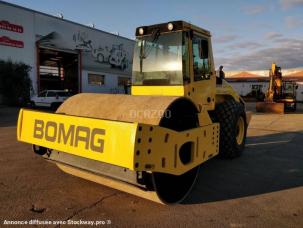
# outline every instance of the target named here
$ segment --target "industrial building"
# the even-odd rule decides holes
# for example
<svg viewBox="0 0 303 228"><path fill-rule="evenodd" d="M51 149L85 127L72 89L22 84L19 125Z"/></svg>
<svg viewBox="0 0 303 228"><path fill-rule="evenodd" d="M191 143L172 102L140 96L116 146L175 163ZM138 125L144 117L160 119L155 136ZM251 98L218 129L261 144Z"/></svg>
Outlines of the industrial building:
<svg viewBox="0 0 303 228"><path fill-rule="evenodd" d="M22 62L32 67L30 77L32 81L35 93L47 89L65 89L73 92L124 93L124 84L131 78L132 60L134 41L130 39L96 29L92 27L66 20L61 17L57 17L1 1L0 2L0 60L11 60L14 62Z"/></svg>
<svg viewBox="0 0 303 228"><path fill-rule="evenodd" d="M226 79L232 86L237 92L240 95L244 97L254 97L261 92L265 94L268 88L269 82L269 76L259 75L249 72L240 72L232 75L229 75ZM298 69L300 70L296 70L291 73L287 72L283 73L283 80L288 81L293 81L297 83L298 87L296 91L296 97L298 102L303 102L303 70Z"/></svg>

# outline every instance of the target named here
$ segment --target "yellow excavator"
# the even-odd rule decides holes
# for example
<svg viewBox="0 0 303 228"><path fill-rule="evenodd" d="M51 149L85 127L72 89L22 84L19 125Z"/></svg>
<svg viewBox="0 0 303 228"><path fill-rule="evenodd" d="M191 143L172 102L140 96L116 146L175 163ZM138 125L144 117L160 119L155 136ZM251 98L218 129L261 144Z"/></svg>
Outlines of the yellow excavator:
<svg viewBox="0 0 303 228"><path fill-rule="evenodd" d="M273 63L271 68L269 72L269 85L265 97L264 102L256 102L256 110L257 112L280 113L284 113L284 111L296 111L296 90L298 87L296 83L292 81L288 81L283 79L281 69L282 68Z"/></svg>
<svg viewBox="0 0 303 228"><path fill-rule="evenodd" d="M251 114L245 111L245 103L225 80L217 84L213 59L210 32L183 21L172 22L140 27L136 28L136 41L134 50L131 95L82 93L68 98L57 110L55 114L25 109L21 109L18 120L17 137L19 141L33 144L33 151L47 160L53 162L64 172L164 204L180 203L188 195L196 180L200 164L218 155L224 158L234 158L240 156L244 149L247 129Z"/></svg>

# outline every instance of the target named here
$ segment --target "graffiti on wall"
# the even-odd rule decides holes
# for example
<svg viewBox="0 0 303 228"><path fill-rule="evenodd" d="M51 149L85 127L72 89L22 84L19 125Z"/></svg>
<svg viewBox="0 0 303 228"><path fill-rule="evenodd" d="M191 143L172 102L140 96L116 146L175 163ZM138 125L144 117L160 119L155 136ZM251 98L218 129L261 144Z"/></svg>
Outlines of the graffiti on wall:
<svg viewBox="0 0 303 228"><path fill-rule="evenodd" d="M90 54L93 58L95 62L102 64L106 64L113 68L115 68L119 69L123 71L129 68L130 62L127 51L124 48L122 43L118 44L113 44L109 46L96 45L92 40L88 38L88 35L84 32L78 32L73 35L73 41L74 41L76 45L76 49L82 50L84 52L82 53Z"/></svg>
<svg viewBox="0 0 303 228"><path fill-rule="evenodd" d="M49 47L68 51L69 50L77 51L81 50L81 65L83 70L95 72L102 72L117 73L123 75L130 75L132 66L132 41L117 37L104 33L99 33L92 31L83 31L79 30L65 31L59 27L54 30L43 31L38 35L36 35L36 40L40 47Z"/></svg>

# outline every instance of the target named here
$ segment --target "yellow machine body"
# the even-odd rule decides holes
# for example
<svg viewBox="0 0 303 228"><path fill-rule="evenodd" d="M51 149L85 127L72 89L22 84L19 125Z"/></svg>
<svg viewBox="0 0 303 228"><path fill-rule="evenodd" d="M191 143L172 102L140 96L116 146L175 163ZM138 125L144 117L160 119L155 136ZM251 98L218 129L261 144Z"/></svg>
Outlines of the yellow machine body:
<svg viewBox="0 0 303 228"><path fill-rule="evenodd" d="M219 124L215 123L201 127L185 131L179 132L157 126L144 124L114 121L47 113L21 109L19 114L17 136L19 141L30 143L86 158L107 163L136 171L149 171L167 173L177 175L182 174L212 157L218 154ZM190 158L185 164L180 159L179 153L181 148L186 142L190 142L191 153Z"/></svg>

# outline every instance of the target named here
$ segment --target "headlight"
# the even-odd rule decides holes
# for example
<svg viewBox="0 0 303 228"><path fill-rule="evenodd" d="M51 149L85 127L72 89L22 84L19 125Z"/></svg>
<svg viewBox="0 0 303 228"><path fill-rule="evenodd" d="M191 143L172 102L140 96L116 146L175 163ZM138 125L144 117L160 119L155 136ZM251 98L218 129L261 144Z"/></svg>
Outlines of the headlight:
<svg viewBox="0 0 303 228"><path fill-rule="evenodd" d="M139 28L139 34L142 35L144 34L144 29L143 28Z"/></svg>
<svg viewBox="0 0 303 228"><path fill-rule="evenodd" d="M167 27L169 31L172 31L174 27L175 26L171 23L168 23Z"/></svg>

